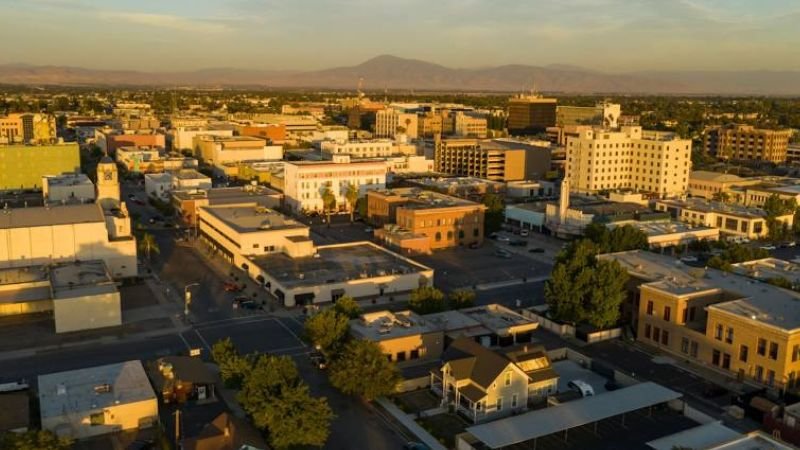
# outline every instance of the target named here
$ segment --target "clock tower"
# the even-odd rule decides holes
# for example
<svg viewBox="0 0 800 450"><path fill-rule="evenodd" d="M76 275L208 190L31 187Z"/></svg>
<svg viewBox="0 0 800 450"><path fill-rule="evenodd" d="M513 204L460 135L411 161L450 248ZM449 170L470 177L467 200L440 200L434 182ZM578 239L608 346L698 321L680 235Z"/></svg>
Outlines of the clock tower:
<svg viewBox="0 0 800 450"><path fill-rule="evenodd" d="M96 184L97 194L97 201L103 209L120 208L120 187L118 179L118 170L114 161L107 155L100 160L97 166L97 180Z"/></svg>

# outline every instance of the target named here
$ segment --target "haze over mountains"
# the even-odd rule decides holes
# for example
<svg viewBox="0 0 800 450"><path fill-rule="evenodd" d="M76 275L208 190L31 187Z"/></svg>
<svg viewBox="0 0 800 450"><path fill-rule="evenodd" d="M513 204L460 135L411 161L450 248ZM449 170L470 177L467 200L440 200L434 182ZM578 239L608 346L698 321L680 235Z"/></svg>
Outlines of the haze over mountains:
<svg viewBox="0 0 800 450"><path fill-rule="evenodd" d="M563 64L544 66L514 65L469 69L450 68L429 62L383 55L354 66L313 71L257 70L218 68L178 72L142 72L126 70L104 70L57 66L36 66L20 64L0 65L0 83L30 85L118 85L141 86L197 86L355 89L359 78L363 78L366 90L401 89L511 92L529 90L534 80L538 90L548 92L578 93L665 94L725 94L800 95L800 71L647 71L617 74L606 73Z"/></svg>

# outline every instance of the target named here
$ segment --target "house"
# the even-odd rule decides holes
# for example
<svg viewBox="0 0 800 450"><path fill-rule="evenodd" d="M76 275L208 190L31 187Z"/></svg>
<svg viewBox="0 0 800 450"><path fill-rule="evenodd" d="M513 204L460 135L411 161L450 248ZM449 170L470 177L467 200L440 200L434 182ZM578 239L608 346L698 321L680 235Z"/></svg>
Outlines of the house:
<svg viewBox="0 0 800 450"><path fill-rule="evenodd" d="M262 436L249 423L224 411L210 423L205 426L198 436L181 440L180 449L185 450L266 450L268 447Z"/></svg>
<svg viewBox="0 0 800 450"><path fill-rule="evenodd" d="M158 384L161 388L162 396L164 403L176 402L180 404L190 400L204 401L215 397L215 390L214 385L217 379L199 358L184 356L168 356L159 359L157 363L160 376Z"/></svg>
<svg viewBox="0 0 800 450"><path fill-rule="evenodd" d="M443 364L440 369L431 371L431 389L443 398L443 403L453 405L458 412L474 423L492 420L527 409L529 401L537 395L546 394L556 391L558 377L551 367L549 359L543 351L531 351L523 346L521 352L513 353L511 357L491 350L468 338L462 338L453 342L443 355Z"/></svg>

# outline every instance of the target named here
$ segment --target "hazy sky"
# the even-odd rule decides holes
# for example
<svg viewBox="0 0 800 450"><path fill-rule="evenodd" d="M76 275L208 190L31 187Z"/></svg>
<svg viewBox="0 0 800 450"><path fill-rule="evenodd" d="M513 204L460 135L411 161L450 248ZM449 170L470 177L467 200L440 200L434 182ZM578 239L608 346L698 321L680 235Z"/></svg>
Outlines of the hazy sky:
<svg viewBox="0 0 800 450"><path fill-rule="evenodd" d="M455 67L474 67L513 63L538 65L569 64L613 72L654 69L800 69L800 0L159 0L0 0L0 63L19 63L69 65L95 68L175 71L211 67L290 69L314 69L356 64L382 53L421 59Z"/></svg>

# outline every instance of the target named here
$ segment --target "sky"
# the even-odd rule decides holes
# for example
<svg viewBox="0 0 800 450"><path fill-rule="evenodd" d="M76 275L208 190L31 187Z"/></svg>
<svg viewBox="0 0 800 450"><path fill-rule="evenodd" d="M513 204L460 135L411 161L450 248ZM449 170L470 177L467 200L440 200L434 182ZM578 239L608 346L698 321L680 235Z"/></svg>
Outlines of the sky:
<svg viewBox="0 0 800 450"><path fill-rule="evenodd" d="M252 69L308 70L354 65L381 54L420 59L452 67L472 68L507 64L540 65L565 64L614 73L647 70L732 70L755 69L800 70L800 0L132 0L0 0L0 62L154 71L175 71L225 67Z"/></svg>

